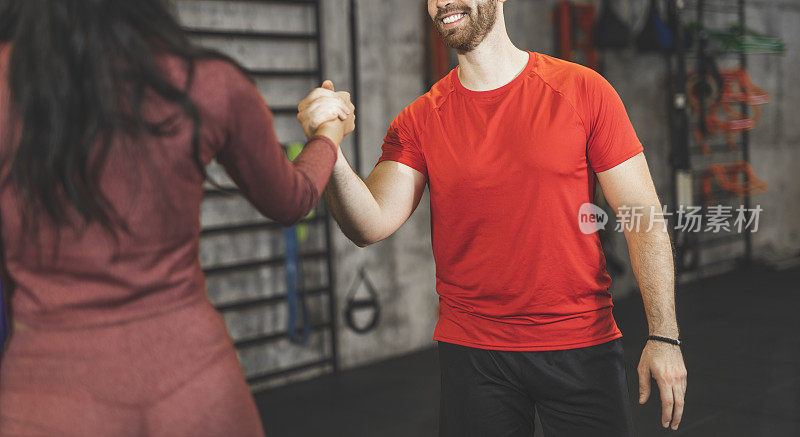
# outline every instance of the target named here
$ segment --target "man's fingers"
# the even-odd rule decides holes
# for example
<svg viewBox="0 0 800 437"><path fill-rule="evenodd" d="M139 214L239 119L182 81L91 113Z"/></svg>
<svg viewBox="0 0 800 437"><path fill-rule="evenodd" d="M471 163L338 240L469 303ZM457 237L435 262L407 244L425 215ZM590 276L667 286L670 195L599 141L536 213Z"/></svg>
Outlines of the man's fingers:
<svg viewBox="0 0 800 437"><path fill-rule="evenodd" d="M638 369L639 379L639 403L642 404L646 403L649 397L651 388L651 376L649 368L640 366Z"/></svg>
<svg viewBox="0 0 800 437"><path fill-rule="evenodd" d="M298 118L303 124L304 120L313 129L326 122L338 119L342 120L346 120L352 113L349 108L339 99L335 97L322 97L310 103L309 103L305 110L298 113Z"/></svg>
<svg viewBox="0 0 800 437"><path fill-rule="evenodd" d="M349 107L339 100L333 101L326 101L325 104L333 112L342 120L344 120L348 118L352 112Z"/></svg>
<svg viewBox="0 0 800 437"><path fill-rule="evenodd" d="M304 99L298 104L298 111L302 111L306 109L312 103L316 100L325 97L336 97L336 93L330 89L320 88L316 88Z"/></svg>
<svg viewBox="0 0 800 437"><path fill-rule="evenodd" d="M321 106L325 105L325 107L335 108L337 111L339 110L347 116L352 112L350 106L341 100L335 97L322 97L315 101L314 104Z"/></svg>
<svg viewBox="0 0 800 437"><path fill-rule="evenodd" d="M318 88L314 90L304 99L298 104L297 111L303 111L309 108L310 105L317 100L324 98L330 98L335 97L342 101L342 103L346 109L346 114L348 115L354 111L355 107L351 101L351 96L349 92L334 92L333 84L330 80L326 80L321 88Z"/></svg>
<svg viewBox="0 0 800 437"><path fill-rule="evenodd" d="M346 119L349 115L349 109L343 104L339 101L325 101L320 104L322 114L323 113L332 115L331 119L336 118L342 119Z"/></svg>
<svg viewBox="0 0 800 437"><path fill-rule="evenodd" d="M682 365L677 372L676 379L673 390L675 401L675 410L672 422L672 429L676 431L681 421L685 404L685 398L687 386L687 373L685 368Z"/></svg>
<svg viewBox="0 0 800 437"><path fill-rule="evenodd" d="M672 381L668 374L661 372L656 378L660 394L662 405L662 424L664 428L668 428L673 417L674 404L675 404Z"/></svg>
<svg viewBox="0 0 800 437"><path fill-rule="evenodd" d="M308 104L300 113L305 113L307 112L314 113L322 111L327 111L331 113L341 114L347 116L352 112L348 106L343 103L340 99L333 97L322 97Z"/></svg>
<svg viewBox="0 0 800 437"><path fill-rule="evenodd" d="M671 427L673 430L677 430L682 418L683 413L684 409L684 391L682 386L677 385L673 387L673 394L675 401L673 414L671 422Z"/></svg>
<svg viewBox="0 0 800 437"><path fill-rule="evenodd" d="M336 96L343 100L345 102L349 104L351 103L351 95L349 92L343 91L338 91L340 92L336 92Z"/></svg>

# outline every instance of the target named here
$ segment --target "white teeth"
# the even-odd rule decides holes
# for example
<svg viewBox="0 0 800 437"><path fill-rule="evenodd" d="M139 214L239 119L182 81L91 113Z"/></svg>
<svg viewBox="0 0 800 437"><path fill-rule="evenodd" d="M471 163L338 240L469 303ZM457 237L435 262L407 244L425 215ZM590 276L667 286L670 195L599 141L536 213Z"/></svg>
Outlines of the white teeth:
<svg viewBox="0 0 800 437"><path fill-rule="evenodd" d="M465 14L457 14L445 18L441 21L446 24L450 24L455 22L459 20L465 16Z"/></svg>

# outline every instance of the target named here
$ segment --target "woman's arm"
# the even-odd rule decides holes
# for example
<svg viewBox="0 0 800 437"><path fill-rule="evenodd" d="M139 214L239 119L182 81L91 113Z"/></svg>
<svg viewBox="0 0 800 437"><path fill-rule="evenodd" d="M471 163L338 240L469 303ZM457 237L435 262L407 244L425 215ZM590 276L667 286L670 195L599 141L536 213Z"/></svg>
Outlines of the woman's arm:
<svg viewBox="0 0 800 437"><path fill-rule="evenodd" d="M315 206L329 178L337 157L338 147L344 135L344 122L336 120L321 124L312 133L304 149L294 162L289 161L275 134L272 115L263 97L252 83L236 83L231 91L228 115L228 142L217 154L217 161L223 166L247 199L265 216L287 226L297 223ZM339 99L331 98L321 103L320 113L331 112L330 118L339 118L353 112Z"/></svg>

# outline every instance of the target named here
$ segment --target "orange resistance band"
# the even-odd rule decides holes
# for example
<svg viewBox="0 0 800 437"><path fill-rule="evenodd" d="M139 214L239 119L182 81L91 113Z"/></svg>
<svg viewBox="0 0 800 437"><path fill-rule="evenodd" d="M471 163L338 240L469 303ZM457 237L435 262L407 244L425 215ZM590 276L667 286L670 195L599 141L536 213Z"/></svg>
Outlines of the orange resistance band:
<svg viewBox="0 0 800 437"><path fill-rule="evenodd" d="M756 176L749 162L742 161L726 164L711 164L707 166L702 178L702 188L706 203L710 205L714 203L712 188L712 182L714 179L722 189L732 193L737 196L750 196L766 192L768 188L768 184ZM745 178L740 178L743 174Z"/></svg>

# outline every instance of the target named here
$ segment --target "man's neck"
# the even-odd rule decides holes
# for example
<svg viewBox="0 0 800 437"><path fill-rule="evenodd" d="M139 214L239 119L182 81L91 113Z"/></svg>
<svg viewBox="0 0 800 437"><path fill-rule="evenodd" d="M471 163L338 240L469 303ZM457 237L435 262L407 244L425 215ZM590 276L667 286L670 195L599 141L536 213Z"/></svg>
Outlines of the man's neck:
<svg viewBox="0 0 800 437"><path fill-rule="evenodd" d="M529 59L528 53L517 48L509 38L502 17L498 17L498 21L492 30L477 48L467 53L458 53L459 64L458 77L464 87L476 91L485 91L499 88L510 82L523 71Z"/></svg>

